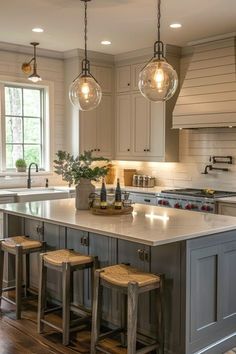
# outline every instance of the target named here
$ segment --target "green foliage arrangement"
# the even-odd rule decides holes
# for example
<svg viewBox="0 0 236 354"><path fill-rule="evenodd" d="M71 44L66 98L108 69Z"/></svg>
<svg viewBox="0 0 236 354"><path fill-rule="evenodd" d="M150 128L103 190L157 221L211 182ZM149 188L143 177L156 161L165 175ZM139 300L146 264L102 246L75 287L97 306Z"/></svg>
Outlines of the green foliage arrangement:
<svg viewBox="0 0 236 354"><path fill-rule="evenodd" d="M97 181L102 177L105 177L107 174L109 169L108 165L109 159L102 157L92 157L92 151L86 151L82 154L76 157L65 151L59 150L56 154L57 158L54 162L55 173L62 176L63 180L68 182L69 186L73 184L78 184L81 178ZM105 165L101 166L96 166L95 162L100 162L104 161Z"/></svg>
<svg viewBox="0 0 236 354"><path fill-rule="evenodd" d="M15 164L16 168L26 168L27 166L26 161L23 159L20 159L16 160Z"/></svg>

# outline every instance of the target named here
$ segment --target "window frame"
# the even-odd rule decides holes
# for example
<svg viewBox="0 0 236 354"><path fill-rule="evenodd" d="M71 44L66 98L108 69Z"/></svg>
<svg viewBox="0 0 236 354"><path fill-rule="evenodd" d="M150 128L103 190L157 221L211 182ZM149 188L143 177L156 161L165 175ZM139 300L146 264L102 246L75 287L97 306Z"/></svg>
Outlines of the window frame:
<svg viewBox="0 0 236 354"><path fill-rule="evenodd" d="M45 81L41 84L35 84L29 83L27 79L16 78L4 76L0 75L0 141L0 145L1 149L0 154L0 175L8 175L12 173L16 173L14 169L6 169L6 152L5 129L5 86L9 86L25 88L29 88L42 89L43 95L43 110L42 115L44 119L42 121L42 162L41 171L47 174L53 172L54 141L53 133L54 121L54 86L53 82Z"/></svg>
<svg viewBox="0 0 236 354"><path fill-rule="evenodd" d="M8 84L5 83L3 88L4 92L3 91L4 101L4 117L3 121L5 126L3 131L4 139L6 138L6 121L8 117L17 118L21 118L22 122L22 138L23 138L21 143L8 143L5 141L3 150L4 162L3 168L7 170L12 170L15 168L6 168L6 149L7 145L12 145L16 144L22 146L23 155L22 158L24 158L24 146L31 145L40 146L40 151L41 159L39 167L44 170L44 157L45 153L44 134L45 108L44 110L45 93L45 89L33 86L18 85ZM6 114L5 107L6 98L5 95L5 87L14 88L18 88L21 90L21 94L22 110L21 115L14 115ZM38 90L40 94L40 114L38 117L28 116L24 115L24 89ZM24 131L24 127L25 123L28 118L39 119L40 121L40 139L39 143L26 143L24 138L25 136Z"/></svg>

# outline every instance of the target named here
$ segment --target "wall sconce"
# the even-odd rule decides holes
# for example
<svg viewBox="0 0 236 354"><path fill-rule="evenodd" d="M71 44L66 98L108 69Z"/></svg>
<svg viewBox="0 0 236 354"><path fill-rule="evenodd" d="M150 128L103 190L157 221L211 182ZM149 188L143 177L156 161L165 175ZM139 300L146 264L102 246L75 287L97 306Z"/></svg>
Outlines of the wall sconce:
<svg viewBox="0 0 236 354"><path fill-rule="evenodd" d="M23 63L21 68L24 73L28 75L33 71L33 73L27 78L31 81L35 83L39 82L37 81L42 81L42 78L38 75L37 70L36 52L36 47L40 44L36 42L31 42L33 43L29 43L34 47L34 54L33 58L28 62L25 62ZM32 62L32 66L31 64Z"/></svg>

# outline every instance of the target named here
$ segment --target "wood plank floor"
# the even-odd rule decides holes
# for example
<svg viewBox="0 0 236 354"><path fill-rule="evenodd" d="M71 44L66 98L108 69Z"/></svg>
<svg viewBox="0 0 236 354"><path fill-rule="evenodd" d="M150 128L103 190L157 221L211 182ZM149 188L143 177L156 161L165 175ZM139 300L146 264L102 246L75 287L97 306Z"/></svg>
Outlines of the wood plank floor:
<svg viewBox="0 0 236 354"><path fill-rule="evenodd" d="M71 343L68 347L64 347L61 343L61 334L55 332L47 327L47 334L41 335L37 334L36 325L36 315L37 305L35 300L30 300L23 309L22 319L17 321L14 314L14 307L2 300L2 308L0 312L0 354L73 354L77 353L81 354L85 354L89 353L90 343L90 334L89 330L84 330L74 335L72 339ZM126 354L126 349L119 347L117 342L113 340L106 340L104 343L104 348L108 349L111 354ZM224 354L236 354L236 348L235 348Z"/></svg>

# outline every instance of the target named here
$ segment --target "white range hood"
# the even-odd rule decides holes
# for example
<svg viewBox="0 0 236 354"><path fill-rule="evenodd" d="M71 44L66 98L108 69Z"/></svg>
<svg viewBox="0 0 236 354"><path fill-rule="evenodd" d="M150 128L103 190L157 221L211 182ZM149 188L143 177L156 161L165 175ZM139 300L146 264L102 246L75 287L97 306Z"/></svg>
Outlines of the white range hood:
<svg viewBox="0 0 236 354"><path fill-rule="evenodd" d="M233 37L221 40L214 41L194 46L194 51L175 107L173 113L173 128L196 128L236 126L236 39L234 35Z"/></svg>

